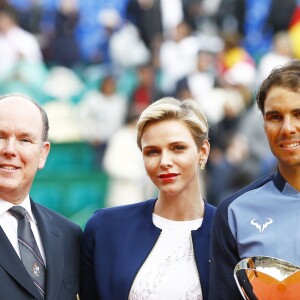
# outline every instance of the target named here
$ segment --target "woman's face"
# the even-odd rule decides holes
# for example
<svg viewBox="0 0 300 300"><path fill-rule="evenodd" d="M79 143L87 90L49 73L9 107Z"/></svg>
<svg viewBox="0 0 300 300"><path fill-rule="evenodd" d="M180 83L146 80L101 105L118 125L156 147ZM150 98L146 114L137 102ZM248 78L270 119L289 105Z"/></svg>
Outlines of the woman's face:
<svg viewBox="0 0 300 300"><path fill-rule="evenodd" d="M145 168L150 178L160 191L160 193L169 196L179 195L185 192L192 191L199 186L199 163L206 162L209 151L209 144L206 140L199 150L188 127L182 120L164 120L147 124L144 129L141 140L142 151Z"/></svg>

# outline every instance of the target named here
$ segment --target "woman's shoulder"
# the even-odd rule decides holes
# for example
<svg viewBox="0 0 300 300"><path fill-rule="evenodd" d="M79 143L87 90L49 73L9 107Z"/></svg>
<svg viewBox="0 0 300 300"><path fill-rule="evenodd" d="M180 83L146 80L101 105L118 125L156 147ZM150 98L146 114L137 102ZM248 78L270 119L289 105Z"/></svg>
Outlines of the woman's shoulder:
<svg viewBox="0 0 300 300"><path fill-rule="evenodd" d="M154 206L156 200L153 199L148 200L132 204L123 205L117 206L98 209L91 217L88 221L88 224L94 224L99 225L99 223L105 223L107 222L112 223L116 220L119 224L123 221L124 222L130 221L133 218L137 218L144 215L152 214Z"/></svg>
<svg viewBox="0 0 300 300"><path fill-rule="evenodd" d="M215 214L217 208L215 208L217 207L207 202L205 202L205 209L209 210L209 212L212 212L210 213Z"/></svg>

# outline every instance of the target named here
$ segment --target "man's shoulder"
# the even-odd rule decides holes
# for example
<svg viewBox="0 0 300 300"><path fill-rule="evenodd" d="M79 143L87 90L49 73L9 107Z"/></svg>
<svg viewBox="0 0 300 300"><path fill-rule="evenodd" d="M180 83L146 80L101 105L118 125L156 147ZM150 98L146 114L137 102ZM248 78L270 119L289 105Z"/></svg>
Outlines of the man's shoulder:
<svg viewBox="0 0 300 300"><path fill-rule="evenodd" d="M35 202L36 207L38 208L45 218L47 218L58 227L61 228L59 229L65 228L69 230L76 230L80 229L80 226L66 217L60 213L53 210L45 206Z"/></svg>

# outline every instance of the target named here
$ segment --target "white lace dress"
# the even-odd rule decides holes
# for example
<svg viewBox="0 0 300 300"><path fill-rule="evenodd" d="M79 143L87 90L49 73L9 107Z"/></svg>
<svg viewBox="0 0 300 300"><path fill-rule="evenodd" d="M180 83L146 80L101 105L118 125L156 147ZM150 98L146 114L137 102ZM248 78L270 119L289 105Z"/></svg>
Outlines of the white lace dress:
<svg viewBox="0 0 300 300"><path fill-rule="evenodd" d="M203 219L199 219L190 221L174 221L163 218L157 215L153 214L153 221L156 226L163 230L157 242L139 271L133 283L129 296L129 300L202 300L202 294L199 275L196 266L191 235L191 230L197 230L201 225Z"/></svg>

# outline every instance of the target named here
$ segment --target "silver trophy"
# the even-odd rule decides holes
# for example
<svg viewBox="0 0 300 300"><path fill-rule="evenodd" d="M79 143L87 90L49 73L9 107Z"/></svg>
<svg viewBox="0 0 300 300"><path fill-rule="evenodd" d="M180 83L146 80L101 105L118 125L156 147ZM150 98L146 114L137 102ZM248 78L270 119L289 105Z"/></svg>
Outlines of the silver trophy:
<svg viewBox="0 0 300 300"><path fill-rule="evenodd" d="M256 256L243 259L236 266L234 270L234 277L238 287L242 295L245 300L300 300L300 267L297 266L285 261L273 257L261 256Z"/></svg>

